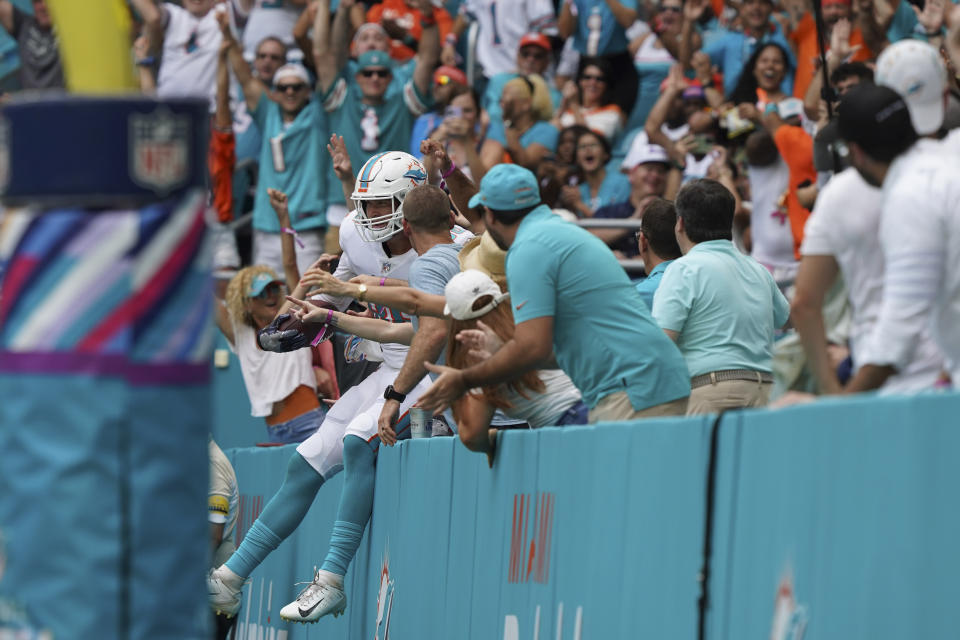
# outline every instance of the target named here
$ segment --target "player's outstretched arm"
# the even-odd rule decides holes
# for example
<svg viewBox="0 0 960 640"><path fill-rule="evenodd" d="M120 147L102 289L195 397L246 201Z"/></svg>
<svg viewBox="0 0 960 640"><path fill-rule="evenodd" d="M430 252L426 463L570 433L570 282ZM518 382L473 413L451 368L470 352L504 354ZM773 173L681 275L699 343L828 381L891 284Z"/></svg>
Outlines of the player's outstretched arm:
<svg viewBox="0 0 960 640"><path fill-rule="evenodd" d="M413 339L414 331L411 323L394 323L374 318L354 316L322 307L305 300L301 300L292 296L286 297L300 320L307 324L323 323L333 327L339 331L352 334L359 337L383 343L395 343L409 345Z"/></svg>

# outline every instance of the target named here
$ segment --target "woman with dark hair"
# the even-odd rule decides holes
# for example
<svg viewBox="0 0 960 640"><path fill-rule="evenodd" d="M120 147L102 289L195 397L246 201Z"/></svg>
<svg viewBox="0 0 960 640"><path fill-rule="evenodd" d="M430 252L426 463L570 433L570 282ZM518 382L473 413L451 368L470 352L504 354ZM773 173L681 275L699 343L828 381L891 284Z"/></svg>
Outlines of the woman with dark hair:
<svg viewBox="0 0 960 640"><path fill-rule="evenodd" d="M611 153L609 142L602 136L589 129L578 135L575 154L577 171L571 175L571 181L563 187L560 202L579 217L592 217L600 207L626 200L630 194L630 183L622 173L607 170L606 166L610 159Z"/></svg>
<svg viewBox="0 0 960 640"><path fill-rule="evenodd" d="M556 151L556 161L558 165L573 168L576 162L576 148L577 140L582 133L589 131L587 127L580 125L572 125L561 130L558 139Z"/></svg>
<svg viewBox="0 0 960 640"><path fill-rule="evenodd" d="M615 140L622 131L625 120L625 114L613 100L611 65L605 59L593 57L581 58L576 84L569 82L563 87L563 99L554 124L561 129L576 124L584 126L604 136L609 140Z"/></svg>
<svg viewBox="0 0 960 640"><path fill-rule="evenodd" d="M760 46L747 61L733 90L727 100L737 105L750 104L762 111L768 104L775 104L791 96L782 89L782 84L792 68L788 52L779 44L769 42Z"/></svg>

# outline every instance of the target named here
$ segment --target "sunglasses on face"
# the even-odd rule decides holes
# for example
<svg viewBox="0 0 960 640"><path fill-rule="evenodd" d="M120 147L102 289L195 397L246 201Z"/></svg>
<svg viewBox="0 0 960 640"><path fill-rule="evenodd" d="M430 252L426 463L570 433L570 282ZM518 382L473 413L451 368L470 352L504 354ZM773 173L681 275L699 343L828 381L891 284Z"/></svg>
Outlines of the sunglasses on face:
<svg viewBox="0 0 960 640"><path fill-rule="evenodd" d="M587 81L606 82L605 76L600 75L589 74L591 75L582 75L581 78L582 81Z"/></svg>
<svg viewBox="0 0 960 640"><path fill-rule="evenodd" d="M521 49L519 52L520 57L536 59L540 60L545 59L547 55L545 51L538 49L531 49L525 50Z"/></svg>
<svg viewBox="0 0 960 640"><path fill-rule="evenodd" d="M307 86L303 83L295 83L293 84L277 85L277 90L282 93L296 93L301 91Z"/></svg>
<svg viewBox="0 0 960 640"><path fill-rule="evenodd" d="M372 77L387 78L392 74L389 70L381 69L367 69L360 72L363 77L368 78Z"/></svg>

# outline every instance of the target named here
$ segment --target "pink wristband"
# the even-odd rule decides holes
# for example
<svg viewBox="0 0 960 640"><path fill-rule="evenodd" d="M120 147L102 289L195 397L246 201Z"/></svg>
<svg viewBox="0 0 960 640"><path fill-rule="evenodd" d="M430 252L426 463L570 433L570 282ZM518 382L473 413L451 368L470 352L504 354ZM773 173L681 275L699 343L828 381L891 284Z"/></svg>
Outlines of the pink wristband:
<svg viewBox="0 0 960 640"><path fill-rule="evenodd" d="M385 286L385 283L387 278L385 276L383 277L382 277L379 283L379 286Z"/></svg>
<svg viewBox="0 0 960 640"><path fill-rule="evenodd" d="M329 325L334 316L334 312L331 308L330 310L329 308L327 316L324 322L324 324L325 324Z"/></svg>
<svg viewBox="0 0 960 640"><path fill-rule="evenodd" d="M301 249L305 248L305 244L300 240L299 235L294 229L286 227L281 229L282 232L293 236L297 244Z"/></svg>
<svg viewBox="0 0 960 640"><path fill-rule="evenodd" d="M444 180L450 176L457 168L457 164L456 166L455 162L451 161L451 166L448 171L447 171L440 176L444 179Z"/></svg>

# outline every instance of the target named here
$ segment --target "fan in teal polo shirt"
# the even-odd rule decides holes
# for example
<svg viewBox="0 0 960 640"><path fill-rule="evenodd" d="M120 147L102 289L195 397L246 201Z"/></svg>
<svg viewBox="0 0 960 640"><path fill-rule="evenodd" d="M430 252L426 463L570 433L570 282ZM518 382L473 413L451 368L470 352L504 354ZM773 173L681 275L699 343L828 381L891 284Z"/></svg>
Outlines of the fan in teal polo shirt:
<svg viewBox="0 0 960 640"><path fill-rule="evenodd" d="M486 229L501 248L507 250L506 273L516 325L515 336L488 360L465 370L431 366L431 370L442 374L419 403L434 411L445 407L470 388L506 382L531 369L560 365L582 392L584 402L590 407L590 422L621 420L658 415L682 415L686 409L690 381L681 354L653 321L643 301L609 249L597 237L553 214L541 201L537 180L532 172L516 165L498 164L482 179L480 191L470 201L470 207L483 206Z"/></svg>
<svg viewBox="0 0 960 640"><path fill-rule="evenodd" d="M774 332L787 322L790 307L768 270L754 259L739 252L732 243L732 228L735 205L734 196L719 182L706 179L689 181L678 193L675 203L677 216L676 233L678 243L684 254L668 267L654 297L653 316L669 337L675 340L686 360L691 378L690 413L706 413L734 408L767 405L772 384L772 355Z"/></svg>
<svg viewBox="0 0 960 640"><path fill-rule="evenodd" d="M674 228L676 224L676 211L672 202L657 197L644 209L640 230L637 234L639 249L639 256L642 260L647 274L645 278L636 284L636 289L649 310L652 310L654 295L668 266L682 254L675 235Z"/></svg>

